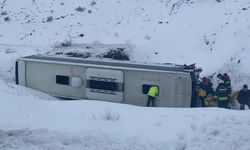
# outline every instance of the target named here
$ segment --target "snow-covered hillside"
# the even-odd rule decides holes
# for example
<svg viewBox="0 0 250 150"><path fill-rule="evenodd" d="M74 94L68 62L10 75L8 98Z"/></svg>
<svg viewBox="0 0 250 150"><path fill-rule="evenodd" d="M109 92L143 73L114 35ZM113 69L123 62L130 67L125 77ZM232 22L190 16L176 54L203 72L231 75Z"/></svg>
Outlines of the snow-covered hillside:
<svg viewBox="0 0 250 150"><path fill-rule="evenodd" d="M248 58L250 49L249 41L250 39L250 24L249 20L250 12L250 2L246 0L230 1L232 0L159 0L155 1L151 0L129 0L125 1L115 0L108 1L102 0L69 1L69 0L1 0L0 31L0 44L42 46L41 50L46 51L43 47L60 43L66 40L71 40L75 43L91 43L96 42L108 44L127 43L135 46L133 56L133 60L137 61L156 62L165 62L183 64L197 63L197 65L203 68L205 75L210 75L220 71L227 72L232 76L234 88L239 88L241 84L246 82L250 83L248 64L250 59Z"/></svg>
<svg viewBox="0 0 250 150"><path fill-rule="evenodd" d="M35 54L40 54L55 51L55 46L65 41L71 41L75 45L70 48L74 50L93 53L95 56L108 50L107 44L114 46L120 44L127 49L132 61L189 64L195 63L204 70L203 75L212 75L219 72L226 72L231 76L233 88L238 90L244 83L250 84L250 72L248 68L250 61L250 1L246 0L128 0L124 1L118 0L86 0L82 1L76 0L0 0L0 150L62 150L99 150L103 149L132 150L161 150L165 149L176 150L226 150L250 150L249 140L250 125L249 110L243 111L224 110L215 108L199 109L148 108L119 104L80 100L81 101L60 101L43 93L15 85L15 60L20 57ZM91 44L97 49L83 49L77 45L87 43Z"/></svg>

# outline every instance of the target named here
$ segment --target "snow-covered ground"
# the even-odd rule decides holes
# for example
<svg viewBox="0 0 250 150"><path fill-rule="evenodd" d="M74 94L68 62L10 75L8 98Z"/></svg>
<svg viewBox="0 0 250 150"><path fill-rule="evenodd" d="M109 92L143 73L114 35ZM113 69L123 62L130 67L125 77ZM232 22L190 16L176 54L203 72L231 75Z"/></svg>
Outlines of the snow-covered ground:
<svg viewBox="0 0 250 150"><path fill-rule="evenodd" d="M237 90L245 83L250 84L250 72L248 68L250 52L250 2L246 0L233 1L229 0L193 0L128 0L124 1L114 0L86 0L82 1L62 0L0 0L0 119L0 150L7 150L83 150L100 150L104 149L121 150L139 150L143 149L154 150L170 149L175 150L218 150L250 150L250 122L249 111L226 110L215 108L197 109L169 108L147 108L121 104L82 100L74 101L62 101L43 93L15 85L15 60L20 57L35 54L41 54L55 50L55 46L65 41L71 41L76 44L90 43L98 47L94 50L82 49L96 55L106 51L106 44L123 44L127 49L132 61L186 64L195 63L204 70L203 75L212 75L216 72L227 72L231 75L233 88ZM80 46L71 48L79 51Z"/></svg>
<svg viewBox="0 0 250 150"><path fill-rule="evenodd" d="M13 85L12 89L16 91L14 95L12 90L6 91L1 90L0 113L0 149L13 150L11 149L29 150L41 150L45 149L62 150L60 149L73 150L84 149L88 150L115 149L119 150L136 149L140 150L145 149L151 150L168 149L179 150L188 149L192 150L209 149L248 150L250 147L249 143L250 141L250 120L248 111L227 110L215 108L198 108L194 109L186 108L149 108L104 102L78 100L76 101L70 101L52 100L55 99L44 94Z"/></svg>
<svg viewBox="0 0 250 150"><path fill-rule="evenodd" d="M180 108L176 109L172 108L149 108L104 102L77 100L79 101L69 101L53 100L53 98L38 92L13 85L13 90L5 91L1 89L0 114L0 149L13 150L11 149L29 150L41 150L45 149L62 150L60 149L73 150L84 149L88 150L115 149L119 150L136 149L140 150L145 149L151 150L168 149L179 150L188 149L192 150L209 149L248 150L250 147L249 143L250 141L250 120L248 111L225 110L216 108L208 108L204 109L200 108L193 109L187 108ZM1 83L1 88L6 84Z"/></svg>

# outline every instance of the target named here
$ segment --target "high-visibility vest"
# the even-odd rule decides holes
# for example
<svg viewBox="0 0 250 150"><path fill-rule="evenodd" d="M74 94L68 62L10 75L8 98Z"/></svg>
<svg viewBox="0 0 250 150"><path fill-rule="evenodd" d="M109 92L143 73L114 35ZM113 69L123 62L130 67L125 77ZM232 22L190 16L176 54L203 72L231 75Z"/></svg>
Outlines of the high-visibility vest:
<svg viewBox="0 0 250 150"><path fill-rule="evenodd" d="M159 93L158 88L157 86L154 86L150 87L150 88L147 95L149 96L156 97L158 94Z"/></svg>
<svg viewBox="0 0 250 150"><path fill-rule="evenodd" d="M227 100L230 99L226 96L222 97L218 97L218 99L216 100L221 101Z"/></svg>
<svg viewBox="0 0 250 150"><path fill-rule="evenodd" d="M228 96L234 101L238 100L237 99L238 93L237 91L232 91L230 95Z"/></svg>
<svg viewBox="0 0 250 150"><path fill-rule="evenodd" d="M228 100L229 98L230 90L229 92L228 85L227 87L225 83L220 83L217 88L216 91L217 100L220 101Z"/></svg>
<svg viewBox="0 0 250 150"><path fill-rule="evenodd" d="M198 92L198 96L205 97L206 95L206 91L204 89L200 88Z"/></svg>

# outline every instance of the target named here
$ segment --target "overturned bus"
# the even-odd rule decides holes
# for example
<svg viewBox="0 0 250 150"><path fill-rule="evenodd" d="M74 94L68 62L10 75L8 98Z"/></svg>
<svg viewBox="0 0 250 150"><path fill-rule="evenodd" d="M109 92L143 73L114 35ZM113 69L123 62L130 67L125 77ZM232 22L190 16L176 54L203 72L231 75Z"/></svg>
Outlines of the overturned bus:
<svg viewBox="0 0 250 150"><path fill-rule="evenodd" d="M78 58L44 55L34 55L20 58L16 62L16 83L20 85L24 86L44 92L54 96L72 99L81 99L98 100L129 104L141 106L145 106L147 102L147 93L151 85L156 85L159 89L159 94L157 97L155 102L157 107L189 107L195 106L196 101L194 97L195 90L196 76L202 71L193 65L189 66L184 65L162 64L156 64L140 63L125 61L103 60L91 60Z"/></svg>

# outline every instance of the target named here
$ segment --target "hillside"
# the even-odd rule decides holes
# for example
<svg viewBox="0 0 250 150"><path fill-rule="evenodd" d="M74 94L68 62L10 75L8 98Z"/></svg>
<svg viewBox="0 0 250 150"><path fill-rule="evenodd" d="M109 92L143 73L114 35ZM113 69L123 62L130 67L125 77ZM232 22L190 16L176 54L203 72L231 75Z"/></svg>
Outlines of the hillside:
<svg viewBox="0 0 250 150"><path fill-rule="evenodd" d="M250 71L247 67L250 63L250 1L246 0L128 0L86 0L82 1L72 0L0 0L0 146L1 150L95 150L109 149L116 150L161 150L165 149L176 150L250 150L249 139L250 124L249 111L227 110L216 108L150 108L105 102L80 100L76 101L63 101L40 92L20 86L15 84L15 61L20 57L33 54L54 53L58 51L78 51L90 53L93 59L98 59L98 55L106 52L112 47L123 47L129 55L131 61L159 63L196 64L204 69L202 75L208 76L226 72L231 76L233 89L238 90L246 82L250 87ZM70 46L59 47L65 43ZM214 78L215 86L218 81Z"/></svg>
<svg viewBox="0 0 250 150"><path fill-rule="evenodd" d="M43 47L52 46L62 42L71 40L74 43L81 43L128 44L133 46L132 59L136 61L187 64L195 63L204 69L204 75L211 75L215 72L223 71L229 73L232 77L234 87L238 89L241 84L246 82L250 83L249 72L247 68L249 52L250 25L249 21L250 9L250 3L246 0L233 1L225 0L159 0L155 1L149 0L130 0L126 1L112 0L108 2L103 0L70 1L60 0L56 1L52 0L41 1L41 0L26 1L18 0L1 0L0 31L0 42L5 48L11 45L20 46L31 46L40 47L40 53L51 50Z"/></svg>

